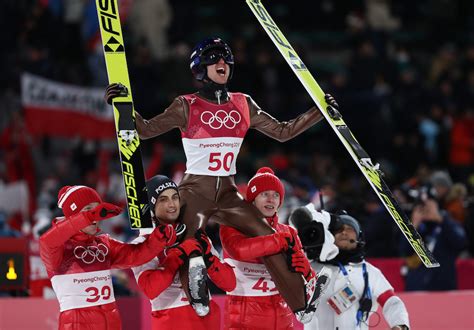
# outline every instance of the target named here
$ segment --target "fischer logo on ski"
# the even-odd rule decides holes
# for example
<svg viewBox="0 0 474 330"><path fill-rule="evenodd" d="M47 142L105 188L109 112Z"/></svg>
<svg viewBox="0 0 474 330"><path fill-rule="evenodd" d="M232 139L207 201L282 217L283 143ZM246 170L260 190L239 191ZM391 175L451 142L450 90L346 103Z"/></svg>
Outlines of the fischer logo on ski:
<svg viewBox="0 0 474 330"><path fill-rule="evenodd" d="M135 127L135 116L126 60L124 44L118 8L117 0L96 0L97 11L108 77L110 83L122 83L125 87L125 92L113 100L114 117L121 163L131 229L150 228L154 227L148 205L148 199L140 149L140 140Z"/></svg>
<svg viewBox="0 0 474 330"><path fill-rule="evenodd" d="M107 42L104 46L104 51L107 52L124 52L124 46L119 42L112 36Z"/></svg>
<svg viewBox="0 0 474 330"><path fill-rule="evenodd" d="M248 5L258 20L282 55L305 88L317 106L366 178L369 183L412 247L426 267L430 268L440 266L424 243L421 237L407 216L403 211L385 182L382 177L382 173L377 164L373 165L370 157L360 145L357 141L352 133L345 123L340 113L334 109L327 109L328 105L324 99L324 93L314 78L268 13L260 1L261 0L246 0Z"/></svg>

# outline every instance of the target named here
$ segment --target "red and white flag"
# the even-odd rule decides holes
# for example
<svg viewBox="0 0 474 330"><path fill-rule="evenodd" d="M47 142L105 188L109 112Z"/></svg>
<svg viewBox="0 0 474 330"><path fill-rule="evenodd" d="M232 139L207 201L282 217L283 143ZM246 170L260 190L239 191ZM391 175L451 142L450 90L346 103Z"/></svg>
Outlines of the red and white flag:
<svg viewBox="0 0 474 330"><path fill-rule="evenodd" d="M21 83L22 91L22 104L24 108L26 124L31 134L38 136L44 135L66 137L80 137L86 139L107 139L115 137L114 117L112 107L106 104L103 98L104 90L100 88L87 88L53 81L24 72Z"/></svg>

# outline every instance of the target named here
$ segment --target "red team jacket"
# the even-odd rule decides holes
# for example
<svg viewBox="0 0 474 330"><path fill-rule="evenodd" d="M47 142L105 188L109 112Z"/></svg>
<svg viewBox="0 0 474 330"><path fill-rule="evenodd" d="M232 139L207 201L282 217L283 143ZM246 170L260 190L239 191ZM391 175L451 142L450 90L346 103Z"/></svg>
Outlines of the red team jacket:
<svg viewBox="0 0 474 330"><path fill-rule="evenodd" d="M224 253L224 260L234 267L237 280L236 288L227 294L224 320L226 329L244 328L261 329L293 329L293 314L279 293L260 257L280 253L280 247L277 241L270 236L250 237L244 235L234 228L227 226L220 226L220 235ZM302 248L295 229L287 225L278 223L278 218L276 214L273 218L267 218L268 223L278 232L291 232L296 239L295 250Z"/></svg>
<svg viewBox="0 0 474 330"><path fill-rule="evenodd" d="M157 230L150 235L148 239L141 244L125 244L106 235L88 235L78 231L72 223L76 218L58 218L53 221L53 227L40 237L40 255L60 304L59 329L92 329L96 330L109 329L121 329L121 321L115 301L110 269L115 268L128 268L142 264L149 261L164 249L166 243L158 238Z"/></svg>

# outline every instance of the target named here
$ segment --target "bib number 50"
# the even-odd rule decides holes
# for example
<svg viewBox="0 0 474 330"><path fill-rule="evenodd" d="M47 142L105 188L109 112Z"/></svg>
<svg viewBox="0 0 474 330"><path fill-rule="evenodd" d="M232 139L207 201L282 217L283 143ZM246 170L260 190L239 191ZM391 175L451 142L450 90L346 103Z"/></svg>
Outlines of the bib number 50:
<svg viewBox="0 0 474 330"><path fill-rule="evenodd" d="M223 155L219 152L213 152L215 153L210 153L209 158L209 163L211 164L208 168L208 170L213 171L218 171L222 168L227 171L230 171L232 163L234 159L234 153L230 152L227 153Z"/></svg>

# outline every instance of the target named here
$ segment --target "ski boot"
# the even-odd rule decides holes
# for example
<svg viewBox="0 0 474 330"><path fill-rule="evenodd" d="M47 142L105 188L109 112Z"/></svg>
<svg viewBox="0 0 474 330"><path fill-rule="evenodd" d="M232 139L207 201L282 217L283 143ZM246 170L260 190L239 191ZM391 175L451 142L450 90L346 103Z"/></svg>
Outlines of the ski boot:
<svg viewBox="0 0 474 330"><path fill-rule="evenodd" d="M207 282L207 269L204 262L202 256L197 256L189 259L189 264L188 281L189 289L190 303L197 315L202 317L207 315L210 309L209 306L210 299L209 296L209 292Z"/></svg>
<svg viewBox="0 0 474 330"><path fill-rule="evenodd" d="M306 300L306 306L304 310L299 311L295 312L296 319L304 324L310 322L320 302L321 298L329 284L332 272L329 268L323 267L318 273L316 277L307 282L305 286Z"/></svg>

